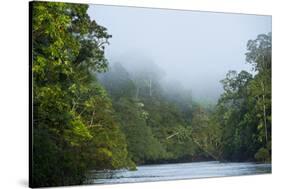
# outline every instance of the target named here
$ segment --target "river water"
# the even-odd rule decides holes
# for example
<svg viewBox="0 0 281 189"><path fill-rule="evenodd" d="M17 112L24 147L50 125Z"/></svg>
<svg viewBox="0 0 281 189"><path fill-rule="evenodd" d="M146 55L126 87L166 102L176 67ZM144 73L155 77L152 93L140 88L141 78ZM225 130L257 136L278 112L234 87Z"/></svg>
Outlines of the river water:
<svg viewBox="0 0 281 189"><path fill-rule="evenodd" d="M152 165L137 166L137 171L120 170L110 171L91 171L87 177L88 178L85 184L92 184L96 183L101 184L124 183L155 181L174 180L183 179L200 178L215 177L228 176L249 175L258 174L271 173L271 164L267 164L243 163L222 163L215 161L209 162L183 163L170 164Z"/></svg>

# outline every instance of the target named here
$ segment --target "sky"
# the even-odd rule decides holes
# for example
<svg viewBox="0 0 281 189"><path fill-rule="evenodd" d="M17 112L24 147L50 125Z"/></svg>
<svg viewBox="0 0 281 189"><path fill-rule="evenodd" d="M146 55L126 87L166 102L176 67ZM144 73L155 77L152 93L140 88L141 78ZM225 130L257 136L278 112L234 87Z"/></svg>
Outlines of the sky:
<svg viewBox="0 0 281 189"><path fill-rule="evenodd" d="M187 89L191 89L194 98L216 100L223 91L220 81L224 78L228 70L242 70L251 71L251 67L245 60L246 47L248 39L255 39L259 34L271 32L271 16L236 14L207 12L144 8L112 6L96 5L91 5L88 12L91 18L95 20L98 24L107 28L112 37L109 41L110 45L106 47L106 57L111 63L137 59L148 60L158 65L165 73L163 80L173 81L182 85ZM130 61L132 68L138 65L140 61Z"/></svg>

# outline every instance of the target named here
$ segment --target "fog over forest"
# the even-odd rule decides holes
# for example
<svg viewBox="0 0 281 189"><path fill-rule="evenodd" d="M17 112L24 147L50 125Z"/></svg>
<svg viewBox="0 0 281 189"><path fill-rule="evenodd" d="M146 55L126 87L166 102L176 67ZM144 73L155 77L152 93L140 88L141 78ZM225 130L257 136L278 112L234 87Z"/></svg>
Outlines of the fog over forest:
<svg viewBox="0 0 281 189"><path fill-rule="evenodd" d="M216 100L222 92L222 86L219 81L223 79L229 70L242 70L251 71L250 66L245 63L246 44L249 39L255 39L258 34L271 32L271 18L266 16L235 14L228 14L208 12L188 11L157 9L111 6L91 5L88 12L92 19L96 19L97 23L107 28L112 37L109 41L110 45L106 47L106 57L110 63L120 62L130 68L139 68L139 64L143 64L144 59L157 65L162 71L163 76L161 80L164 82L169 81L192 91L192 96L196 99L211 101Z"/></svg>
<svg viewBox="0 0 281 189"><path fill-rule="evenodd" d="M68 186L85 184L139 182L179 179L271 173L272 141L272 49L271 16L265 16L141 8L35 1L30 4L30 33L31 61L32 98L30 124L30 154L30 187Z"/></svg>

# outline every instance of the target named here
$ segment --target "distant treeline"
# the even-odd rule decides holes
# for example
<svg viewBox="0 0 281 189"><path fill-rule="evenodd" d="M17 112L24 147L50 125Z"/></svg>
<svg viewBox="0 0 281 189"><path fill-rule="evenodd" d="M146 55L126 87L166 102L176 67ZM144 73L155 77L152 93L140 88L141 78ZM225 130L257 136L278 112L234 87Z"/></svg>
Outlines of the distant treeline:
<svg viewBox="0 0 281 189"><path fill-rule="evenodd" d="M123 66L122 62L109 65L104 55L104 49L109 45L108 41L112 36L107 33L107 29L92 21L87 13L88 5L50 2L33 2L31 6L32 18L32 46L33 118L32 171L31 186L35 187L69 185L82 184L85 179L85 173L90 170L113 169L127 168L132 170L136 169L136 165L142 164L212 160L231 161L248 161L271 162L271 34L263 34L248 42L246 55L248 63L252 65L254 73L230 71L222 81L224 91L216 105L211 106L196 102L192 98L191 93L172 81L170 85L160 85L161 75L153 63L149 67L132 72Z"/></svg>

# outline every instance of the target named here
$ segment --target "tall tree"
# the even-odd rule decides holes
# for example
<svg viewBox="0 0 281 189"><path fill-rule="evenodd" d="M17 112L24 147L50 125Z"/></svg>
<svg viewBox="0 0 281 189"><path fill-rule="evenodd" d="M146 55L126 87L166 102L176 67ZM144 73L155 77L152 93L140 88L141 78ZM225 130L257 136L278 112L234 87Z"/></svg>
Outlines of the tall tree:
<svg viewBox="0 0 281 189"><path fill-rule="evenodd" d="M245 71L238 73L235 71L230 71L222 82L224 88L224 92L218 102L216 114L216 121L222 128L223 155L225 159L238 160L254 160L254 158L258 161L270 161L271 143L271 32L267 35L263 34L259 35L256 40L249 40L247 47L246 59L248 63L252 65L253 75Z"/></svg>
<svg viewBox="0 0 281 189"><path fill-rule="evenodd" d="M106 91L100 86L95 78L94 73L105 71L107 67L107 61L104 56L104 49L110 37L105 28L100 26L87 15L88 5L50 2L32 2L31 6L32 16L32 58L33 92L33 119L32 174L31 183L32 187L52 186L80 184L84 181L86 171L90 169L117 168L126 167L129 160L127 154L127 148L124 136L121 132L117 123L113 116L113 111L110 100L107 96Z"/></svg>
<svg viewBox="0 0 281 189"><path fill-rule="evenodd" d="M267 34L269 35L264 34L258 35L257 39L253 40L249 40L247 47L248 51L246 55L247 62L253 65L253 69L257 72L255 79L252 83L251 88L252 86L252 94L257 100L258 109L262 112L260 117L262 117L263 123L261 124L264 129L265 143L267 144L270 139L268 135L268 131L272 128L270 128L271 122L270 124L271 114L271 45L271 33Z"/></svg>

